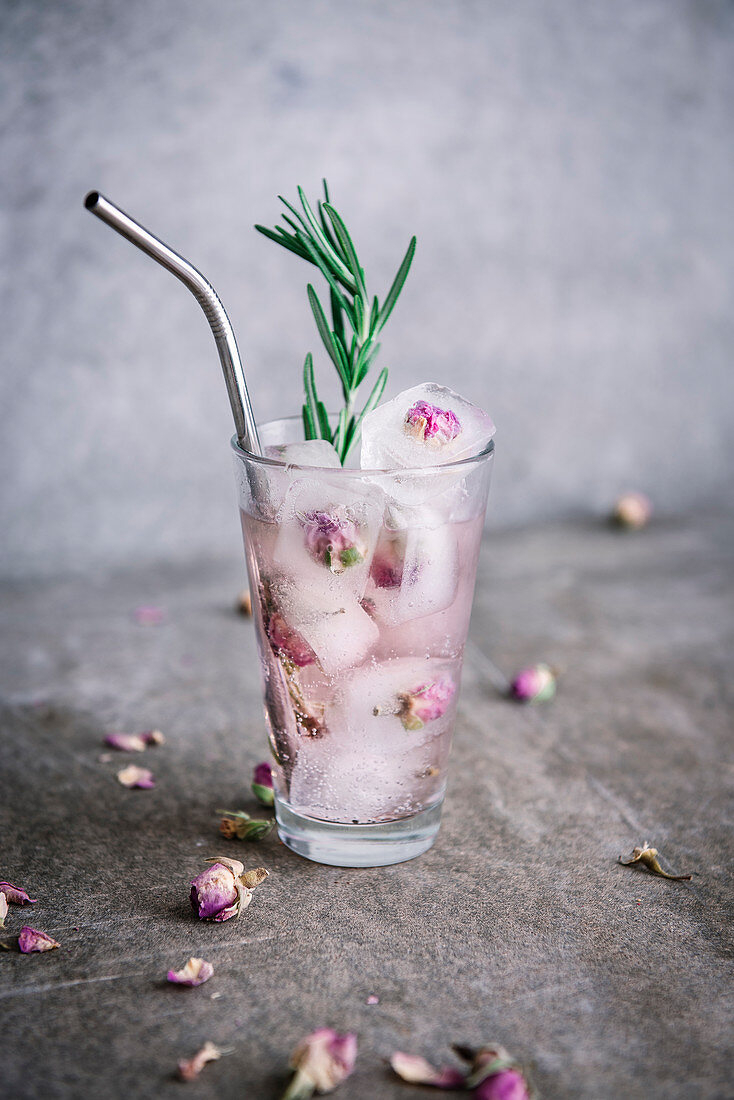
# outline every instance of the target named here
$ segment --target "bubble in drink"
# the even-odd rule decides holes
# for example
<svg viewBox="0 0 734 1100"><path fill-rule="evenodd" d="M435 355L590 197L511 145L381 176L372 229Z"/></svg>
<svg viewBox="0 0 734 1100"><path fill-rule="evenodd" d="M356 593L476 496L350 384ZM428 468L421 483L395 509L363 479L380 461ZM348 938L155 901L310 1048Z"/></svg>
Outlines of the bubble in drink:
<svg viewBox="0 0 734 1100"><path fill-rule="evenodd" d="M364 418L362 429L361 468L368 469L418 468L453 462L479 454L493 436L495 428L491 418L479 408L449 389L434 383L425 383L404 391L391 401L377 407Z"/></svg>

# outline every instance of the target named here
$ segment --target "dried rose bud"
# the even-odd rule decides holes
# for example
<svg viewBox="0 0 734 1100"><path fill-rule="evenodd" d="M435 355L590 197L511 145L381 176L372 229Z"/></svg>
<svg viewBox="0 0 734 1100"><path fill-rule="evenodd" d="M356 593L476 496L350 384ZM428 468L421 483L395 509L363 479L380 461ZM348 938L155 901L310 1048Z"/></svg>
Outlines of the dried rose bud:
<svg viewBox="0 0 734 1100"><path fill-rule="evenodd" d="M251 786L252 792L261 804L267 806L272 806L274 803L274 791L271 765L267 762L261 762L255 766L253 773L253 780Z"/></svg>
<svg viewBox="0 0 734 1100"><path fill-rule="evenodd" d="M9 903L22 906L37 903L37 899L30 898L26 891L8 882L0 881L0 893L4 894Z"/></svg>
<svg viewBox="0 0 734 1100"><path fill-rule="evenodd" d="M549 700L555 695L556 687L556 678L550 667L542 662L524 669L516 675L511 684L510 691L511 697L520 702L535 704Z"/></svg>
<svg viewBox="0 0 734 1100"><path fill-rule="evenodd" d="M220 823L220 834L228 839L235 839L254 841L262 839L270 832L274 824L274 819L254 819L244 811L229 811L219 810L218 812L224 815Z"/></svg>
<svg viewBox="0 0 734 1100"><path fill-rule="evenodd" d="M370 577L376 587L389 589L400 587L403 578L406 542L404 535L397 533L393 536L381 538L376 548L370 568Z"/></svg>
<svg viewBox="0 0 734 1100"><path fill-rule="evenodd" d="M18 937L18 946L20 951L25 954L36 952L45 952L60 947L60 943L44 932L32 928L24 925Z"/></svg>
<svg viewBox="0 0 734 1100"><path fill-rule="evenodd" d="M624 866L631 866L637 864L641 864L647 868L651 873L671 880L682 881L691 880L692 874L680 875L675 875L667 873L660 864L657 858L658 854L658 850L649 846L646 841L642 847L636 847L633 849L632 858L625 861L619 857L618 862Z"/></svg>
<svg viewBox="0 0 734 1100"><path fill-rule="evenodd" d="M138 625L153 626L160 625L166 621L166 613L163 608L152 605L144 605L134 609L133 616Z"/></svg>
<svg viewBox="0 0 734 1100"><path fill-rule="evenodd" d="M442 716L447 710L456 689L453 681L446 677L442 677L435 681L424 684L399 697L400 703L399 715L405 730L416 731L422 729L426 723Z"/></svg>
<svg viewBox="0 0 734 1100"><path fill-rule="evenodd" d="M200 958L190 957L183 968L177 971L172 969L168 971L167 978L168 982L194 988L204 983L213 975L214 969L212 964Z"/></svg>
<svg viewBox="0 0 734 1100"><path fill-rule="evenodd" d="M475 1050L459 1046L454 1048L460 1056L472 1064L463 1087L474 1091L474 1095L481 1100L529 1100L530 1094L528 1083L518 1062L501 1046L495 1044Z"/></svg>
<svg viewBox="0 0 734 1100"><path fill-rule="evenodd" d="M124 786L130 789L134 788L151 789L155 787L155 780L151 771L134 765L130 765L117 773L117 780Z"/></svg>
<svg viewBox="0 0 734 1100"><path fill-rule="evenodd" d="M405 432L417 440L423 442L430 442L437 445L444 445L454 439L461 433L462 429L460 422L452 410L446 410L421 400L415 403L406 414L404 424Z"/></svg>
<svg viewBox="0 0 734 1100"><path fill-rule="evenodd" d="M196 1078L207 1063L219 1059L225 1052L208 1040L204 1045L191 1059L178 1061L178 1076L181 1081L187 1082Z"/></svg>
<svg viewBox="0 0 734 1100"><path fill-rule="evenodd" d="M280 612L274 609L269 616L267 626L268 637L274 649L283 657L289 660L297 667L304 667L316 662L316 655L306 641L294 630L288 624Z"/></svg>
<svg viewBox="0 0 734 1100"><path fill-rule="evenodd" d="M190 899L192 907L200 920L209 920L221 922L240 915L241 910L247 907L252 899L252 890L269 875L263 867L245 873L242 862L224 857L213 857L208 860L213 865L198 875L191 883Z"/></svg>
<svg viewBox="0 0 734 1100"><path fill-rule="evenodd" d="M444 1066L439 1069L434 1067L422 1057L401 1052L395 1052L390 1059L390 1063L395 1073L408 1083L431 1085L438 1088L451 1089L459 1089L463 1087L466 1075L460 1070L454 1067Z"/></svg>
<svg viewBox="0 0 734 1100"><path fill-rule="evenodd" d="M620 496L615 503L612 513L612 521L621 527L629 530L640 529L647 525L652 513L652 505L648 497L639 492L627 492Z"/></svg>
<svg viewBox="0 0 734 1100"><path fill-rule="evenodd" d="M252 600L250 591L246 588L239 593L237 600L236 608L239 613L246 617L250 617L252 614Z"/></svg>
<svg viewBox="0 0 734 1100"><path fill-rule="evenodd" d="M352 1073L357 1055L357 1036L352 1033L340 1034L329 1028L322 1028L302 1039L291 1055L290 1065L295 1071L294 1077L281 1100L307 1100L314 1092L325 1093L332 1091Z"/></svg>
<svg viewBox="0 0 734 1100"><path fill-rule="evenodd" d="M345 517L325 512L314 511L298 517L305 534L305 546L312 558L318 562L324 564L335 574L341 574L348 568L364 560L366 549L360 542L356 525L353 521Z"/></svg>
<svg viewBox="0 0 734 1100"><path fill-rule="evenodd" d="M5 928L5 919L8 913L8 903L6 895L4 893L0 893L0 928Z"/></svg>

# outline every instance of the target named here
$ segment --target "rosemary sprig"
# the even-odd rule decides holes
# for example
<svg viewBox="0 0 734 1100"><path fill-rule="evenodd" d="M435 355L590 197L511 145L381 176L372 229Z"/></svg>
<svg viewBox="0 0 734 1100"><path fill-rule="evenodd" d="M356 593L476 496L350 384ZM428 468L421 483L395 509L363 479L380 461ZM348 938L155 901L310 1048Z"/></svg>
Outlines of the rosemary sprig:
<svg viewBox="0 0 734 1100"><path fill-rule="evenodd" d="M260 225L255 226L257 231L317 267L328 284L331 323L313 286L308 283L307 296L322 343L339 376L345 402L333 430L325 405L318 397L311 351L306 355L303 372L305 400L302 411L306 439L322 438L332 442L343 464L360 437L362 420L378 403L386 385L388 370L383 367L360 413L356 412L357 394L382 347L376 338L392 312L409 272L416 246L416 237L412 239L382 305L376 296L370 302L363 272L352 239L341 216L331 203L328 186L324 179L324 200L318 202L315 214L302 188L298 187L301 210L279 196L288 213L282 216L290 231L278 226L272 230Z"/></svg>

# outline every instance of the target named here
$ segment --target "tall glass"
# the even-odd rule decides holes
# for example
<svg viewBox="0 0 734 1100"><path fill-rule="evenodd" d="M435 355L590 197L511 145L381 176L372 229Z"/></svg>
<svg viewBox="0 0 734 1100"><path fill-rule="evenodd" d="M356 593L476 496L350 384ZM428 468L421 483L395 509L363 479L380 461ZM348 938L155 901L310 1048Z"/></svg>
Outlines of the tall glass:
<svg viewBox="0 0 734 1100"><path fill-rule="evenodd" d="M367 470L299 466L245 452L233 441L240 509L260 657L266 718L273 761L276 815L280 837L293 851L318 862L342 866L379 866L408 860L430 848L438 832L494 449L492 443L471 459L418 470ZM289 418L260 426L263 449L277 456L279 445L303 440L301 418Z"/></svg>

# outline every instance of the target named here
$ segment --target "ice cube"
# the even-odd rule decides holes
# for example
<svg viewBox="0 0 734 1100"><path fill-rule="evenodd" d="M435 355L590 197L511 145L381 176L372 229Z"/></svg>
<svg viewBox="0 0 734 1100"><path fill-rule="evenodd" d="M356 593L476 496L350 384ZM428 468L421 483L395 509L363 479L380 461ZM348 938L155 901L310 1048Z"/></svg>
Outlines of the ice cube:
<svg viewBox="0 0 734 1100"><path fill-rule="evenodd" d="M290 579L280 578L272 583L272 596L284 621L293 632L308 644L326 675L333 675L345 669L359 665L368 655L379 639L379 629L352 593L343 593L341 599L335 599L332 592L295 583Z"/></svg>
<svg viewBox="0 0 734 1100"><path fill-rule="evenodd" d="M391 401L379 406L366 416L362 425L361 468L368 469L418 468L457 461L480 453L494 434L495 428L491 418L480 409L449 389L434 383L425 383L402 392Z"/></svg>
<svg viewBox="0 0 734 1100"><path fill-rule="evenodd" d="M351 597L356 604L363 595L384 511L385 497L377 487L350 476L346 485L325 475L318 480L303 477L289 487L279 515L279 529L274 551L274 561L283 576L294 581L308 593L310 598L337 609Z"/></svg>
<svg viewBox="0 0 734 1100"><path fill-rule="evenodd" d="M376 618L390 625L406 622L443 610L454 602L458 585L458 550L455 530L451 525L438 522L428 526L409 526L399 530L384 525L372 560L369 583L364 599L372 601ZM391 514L394 522L396 513L394 509Z"/></svg>
<svg viewBox="0 0 734 1100"><path fill-rule="evenodd" d="M314 439L291 443L281 444L270 444L265 447L265 456L279 462L291 465L326 468L339 468L341 464L338 454L331 443L322 439Z"/></svg>

